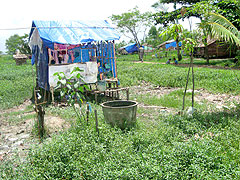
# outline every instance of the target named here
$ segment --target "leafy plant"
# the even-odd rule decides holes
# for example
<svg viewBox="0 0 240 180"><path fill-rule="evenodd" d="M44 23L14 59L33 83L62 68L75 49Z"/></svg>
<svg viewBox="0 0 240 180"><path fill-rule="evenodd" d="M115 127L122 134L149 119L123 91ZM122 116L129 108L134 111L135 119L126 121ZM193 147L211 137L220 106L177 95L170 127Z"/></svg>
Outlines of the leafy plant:
<svg viewBox="0 0 240 180"><path fill-rule="evenodd" d="M68 77L62 72L58 72L54 73L54 77L55 75L58 79L57 85L56 89L60 88L61 89L60 94L61 97L66 99L68 104L72 106L80 121L84 116L81 107L85 99L84 92L85 89L88 89L88 87L84 82L82 74L81 76L81 71L82 71L79 67L75 67L71 73L69 74L72 76ZM75 105L77 103L79 106L80 114L79 112Z"/></svg>
<svg viewBox="0 0 240 180"><path fill-rule="evenodd" d="M177 51L178 61L182 60L182 55L181 57L179 43L181 39L181 37L183 30L183 26L180 24L174 24L170 26L169 25L168 29L161 34L159 35L164 37L166 37L166 36L174 38L175 42L176 40Z"/></svg>

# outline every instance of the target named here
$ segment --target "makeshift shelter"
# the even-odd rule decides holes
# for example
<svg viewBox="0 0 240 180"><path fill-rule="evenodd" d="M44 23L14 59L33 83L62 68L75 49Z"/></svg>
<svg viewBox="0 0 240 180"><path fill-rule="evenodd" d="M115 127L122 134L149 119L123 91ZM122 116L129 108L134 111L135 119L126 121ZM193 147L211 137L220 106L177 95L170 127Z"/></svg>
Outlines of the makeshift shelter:
<svg viewBox="0 0 240 180"><path fill-rule="evenodd" d="M208 52L209 58L216 58L225 57L229 57L233 56L236 52L237 47L231 47L230 49L229 43L225 42L222 42L215 39L212 39L208 38L207 43L208 48ZM201 41L198 46L194 47L194 56L197 57L204 57L205 55L205 46Z"/></svg>
<svg viewBox="0 0 240 180"><path fill-rule="evenodd" d="M127 45L122 47L123 50L124 48L127 52L128 53L132 53L140 51L139 50L139 48L136 43L131 43Z"/></svg>
<svg viewBox="0 0 240 180"><path fill-rule="evenodd" d="M170 50L171 49L175 49L177 44L176 45L176 41L174 40L168 40L170 41L166 41L161 44L157 46L159 50L161 48ZM179 47L181 47L182 43L183 42L179 42Z"/></svg>
<svg viewBox="0 0 240 180"><path fill-rule="evenodd" d="M163 48L161 49L165 49L166 48L166 44L168 44L175 41L176 40L170 40L166 41L157 46L158 49Z"/></svg>
<svg viewBox="0 0 240 180"><path fill-rule="evenodd" d="M78 67L83 70L82 74L84 78L84 83L96 83L98 74L98 65L103 69L102 72L107 74L112 78L117 79L117 75L115 51L115 46L114 41L119 39L120 37L114 28L105 20L91 21L39 21L33 20L29 38L29 45L32 51L32 65L36 63L37 82L37 86L49 90L50 86L52 87L56 86L56 80L54 80L53 75L56 72L63 72L67 74L70 74L74 67Z"/></svg>

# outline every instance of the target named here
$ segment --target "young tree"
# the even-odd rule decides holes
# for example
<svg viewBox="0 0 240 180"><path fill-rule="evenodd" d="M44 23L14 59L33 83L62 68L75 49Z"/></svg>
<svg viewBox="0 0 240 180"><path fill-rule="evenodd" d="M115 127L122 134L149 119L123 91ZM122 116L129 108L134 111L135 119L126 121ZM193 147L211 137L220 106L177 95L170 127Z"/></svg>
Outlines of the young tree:
<svg viewBox="0 0 240 180"><path fill-rule="evenodd" d="M31 53L30 49L28 45L28 34L22 35L24 36L20 36L17 34L10 36L8 40L7 38L5 45L7 50L7 53L12 55L13 53L14 55L17 49L22 53L25 54L29 54Z"/></svg>
<svg viewBox="0 0 240 180"><path fill-rule="evenodd" d="M140 32L142 32L144 35L145 37L145 33L148 27L151 23L151 14L150 12L142 13L139 11L137 7L133 8L135 9L130 10L127 12L120 15L113 15L110 17L114 24L118 25L117 26L123 34L133 40L137 45L139 48L141 45L141 43L139 37ZM131 36L126 35L128 34L129 32Z"/></svg>
<svg viewBox="0 0 240 180"><path fill-rule="evenodd" d="M176 42L177 52L178 60L179 62L182 58L180 51L179 42L180 42L181 34L183 31L183 26L180 24L172 24L174 25L169 26L166 31L165 31L161 34L159 35L164 37L166 37L166 36L174 38L174 39Z"/></svg>

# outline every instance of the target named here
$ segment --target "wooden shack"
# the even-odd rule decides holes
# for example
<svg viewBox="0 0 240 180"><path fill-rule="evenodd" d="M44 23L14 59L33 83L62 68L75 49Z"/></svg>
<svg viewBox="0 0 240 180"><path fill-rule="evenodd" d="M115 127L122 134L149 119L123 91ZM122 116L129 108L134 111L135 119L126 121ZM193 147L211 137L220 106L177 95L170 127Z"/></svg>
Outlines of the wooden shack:
<svg viewBox="0 0 240 180"><path fill-rule="evenodd" d="M214 39L208 39L208 50L209 58L224 58L231 57L235 54L236 50L236 48L234 47L230 47L230 44L226 42L224 42ZM202 43L201 43L196 47L194 49L194 56L197 57L204 57L205 51L205 45Z"/></svg>

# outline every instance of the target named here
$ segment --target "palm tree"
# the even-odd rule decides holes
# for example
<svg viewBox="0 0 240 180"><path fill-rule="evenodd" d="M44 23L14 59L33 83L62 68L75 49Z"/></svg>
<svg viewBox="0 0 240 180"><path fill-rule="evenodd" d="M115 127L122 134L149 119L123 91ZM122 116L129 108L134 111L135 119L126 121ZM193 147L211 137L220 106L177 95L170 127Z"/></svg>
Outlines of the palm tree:
<svg viewBox="0 0 240 180"><path fill-rule="evenodd" d="M215 13L210 13L210 15L208 23L209 24L211 28L211 32L213 36L214 37L221 40L228 41L237 45L240 46L240 33L236 27L228 20L223 16L219 14Z"/></svg>

